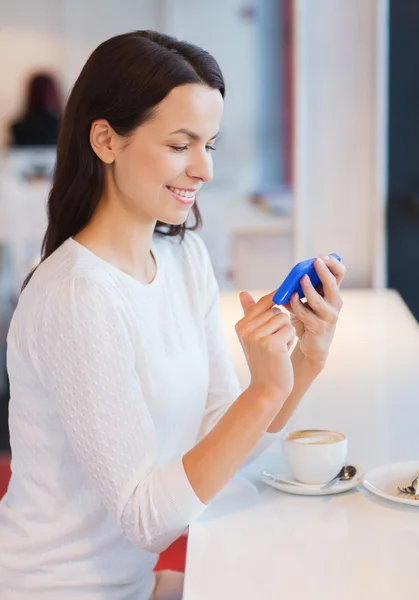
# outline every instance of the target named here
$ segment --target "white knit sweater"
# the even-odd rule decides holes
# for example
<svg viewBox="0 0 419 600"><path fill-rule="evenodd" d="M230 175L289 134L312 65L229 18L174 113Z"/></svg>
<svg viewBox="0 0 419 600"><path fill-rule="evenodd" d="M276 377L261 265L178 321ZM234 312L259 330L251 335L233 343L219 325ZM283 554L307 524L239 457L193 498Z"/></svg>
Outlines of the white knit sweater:
<svg viewBox="0 0 419 600"><path fill-rule="evenodd" d="M5 600L95 600L149 600L154 584L153 569L160 553L206 509L194 492L183 469L182 456L211 429L241 392L224 341L218 306L218 289L206 248L198 236L188 232L183 243L171 238L154 238L153 249L157 264L157 276L151 284L143 285L70 238L40 266L21 296L11 324L8 340L8 368L11 386L10 421L13 472L8 492L0 505L0 599ZM263 449L273 436L266 435L258 449Z"/></svg>

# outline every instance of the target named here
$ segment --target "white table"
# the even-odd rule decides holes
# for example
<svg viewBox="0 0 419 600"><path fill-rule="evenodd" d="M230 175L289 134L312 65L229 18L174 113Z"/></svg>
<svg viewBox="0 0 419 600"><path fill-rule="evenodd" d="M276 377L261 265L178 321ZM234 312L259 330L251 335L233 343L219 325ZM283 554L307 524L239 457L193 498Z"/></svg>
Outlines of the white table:
<svg viewBox="0 0 419 600"><path fill-rule="evenodd" d="M419 581L419 509L382 500L367 492L362 486L344 494L321 497L307 497L291 495L274 490L260 482L259 473L264 468L278 470L282 462L279 440L252 465L235 477L213 501L202 517L190 527L187 558L184 600L283 600L287 599L356 600L370 599L391 600L414 597ZM348 433L350 461L367 469L389 462L419 458L419 327L398 294L388 290L378 291L344 291L344 307L327 367L309 391L290 423L290 428L334 428ZM236 294L224 294L221 299L222 312L231 353L243 385L248 381L247 369L235 338L234 323L242 316Z"/></svg>

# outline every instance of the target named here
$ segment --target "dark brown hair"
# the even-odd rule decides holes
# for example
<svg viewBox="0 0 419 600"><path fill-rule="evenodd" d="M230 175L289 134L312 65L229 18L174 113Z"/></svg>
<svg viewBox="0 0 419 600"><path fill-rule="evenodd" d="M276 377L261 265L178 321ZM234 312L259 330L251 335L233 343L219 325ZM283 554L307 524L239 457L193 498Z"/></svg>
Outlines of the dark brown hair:
<svg viewBox="0 0 419 600"><path fill-rule="evenodd" d="M80 232L91 220L102 194L104 179L104 166L90 145L90 129L93 122L100 118L106 119L118 135L128 136L153 115L153 110L175 87L191 83L204 84L225 94L225 84L219 65L211 55L199 47L164 34L148 30L140 30L117 36L104 42L92 53L80 74L70 94L61 123L57 147L57 156L55 170L47 207L48 225L42 245L41 262L50 256L64 241ZM201 216L196 203L192 209L195 220L193 226L179 225L168 225L158 221L155 231L162 235L179 236L182 241L186 229L197 229L201 224ZM22 289L26 286L34 271L24 281Z"/></svg>
<svg viewBox="0 0 419 600"><path fill-rule="evenodd" d="M59 94L54 78L50 75L46 73L39 73L32 76L29 82L26 109L26 114L28 114L41 111L50 113L58 117L61 113L61 106Z"/></svg>

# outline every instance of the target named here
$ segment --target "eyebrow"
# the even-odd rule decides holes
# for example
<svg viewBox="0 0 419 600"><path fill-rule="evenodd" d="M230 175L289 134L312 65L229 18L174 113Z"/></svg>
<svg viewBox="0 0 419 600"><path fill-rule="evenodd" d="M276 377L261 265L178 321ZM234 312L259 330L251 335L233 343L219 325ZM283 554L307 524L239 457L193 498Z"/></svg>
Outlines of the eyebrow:
<svg viewBox="0 0 419 600"><path fill-rule="evenodd" d="M192 139L198 142L201 138L199 135L195 133L190 130L183 128L180 129L175 131L168 135L173 135L181 133L186 135L190 137ZM210 138L210 140L211 140L215 139L219 134L219 130L215 135Z"/></svg>

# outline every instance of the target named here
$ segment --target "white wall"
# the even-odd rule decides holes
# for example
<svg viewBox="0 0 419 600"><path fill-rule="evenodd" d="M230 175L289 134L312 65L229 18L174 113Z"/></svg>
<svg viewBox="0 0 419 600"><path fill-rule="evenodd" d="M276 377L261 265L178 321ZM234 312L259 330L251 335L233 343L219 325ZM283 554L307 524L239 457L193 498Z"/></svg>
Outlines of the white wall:
<svg viewBox="0 0 419 600"><path fill-rule="evenodd" d="M166 32L201 46L210 52L218 61L226 81L227 93L221 133L214 158L216 173L215 186L242 192L252 192L259 183L258 150L258 119L257 104L259 97L258 84L259 80L258 65L258 43L257 12L254 18L246 17L243 13L246 4L241 0L167 0L165 4L166 17L165 28Z"/></svg>
<svg viewBox="0 0 419 600"><path fill-rule="evenodd" d="M296 102L296 184L295 188L296 210L295 229L296 259L300 260L321 252L336 252L342 255L348 267L346 285L364 287L385 285L385 247L384 230L385 184L386 76L387 0L296 0Z"/></svg>
<svg viewBox="0 0 419 600"><path fill-rule="evenodd" d="M64 83L67 89L71 88L91 52L102 42L115 35L138 29L151 29L158 28L161 0L113 0L62 0L62 15L63 47L64 61L63 65Z"/></svg>

